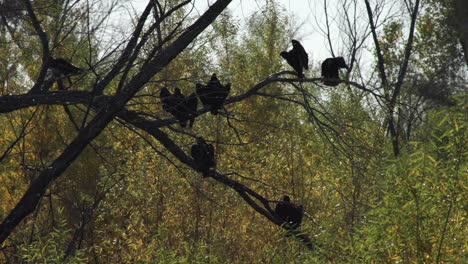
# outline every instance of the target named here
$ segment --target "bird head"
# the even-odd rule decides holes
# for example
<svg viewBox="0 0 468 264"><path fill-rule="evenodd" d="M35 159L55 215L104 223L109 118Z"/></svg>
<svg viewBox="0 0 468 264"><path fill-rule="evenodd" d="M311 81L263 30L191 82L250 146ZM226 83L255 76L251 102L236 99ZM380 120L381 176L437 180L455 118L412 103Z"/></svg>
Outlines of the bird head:
<svg viewBox="0 0 468 264"><path fill-rule="evenodd" d="M302 46L299 41L298 41L294 39L292 40L291 40L293 47Z"/></svg>
<svg viewBox="0 0 468 264"><path fill-rule="evenodd" d="M283 201L286 202L290 202L290 197L288 195L284 195L283 197Z"/></svg>
<svg viewBox="0 0 468 264"><path fill-rule="evenodd" d="M199 145L206 144L205 139L204 141L203 137L196 137L197 143Z"/></svg>
<svg viewBox="0 0 468 264"><path fill-rule="evenodd" d="M161 97L166 97L171 95L168 89L164 87L164 88L161 89L160 94Z"/></svg>
<svg viewBox="0 0 468 264"><path fill-rule="evenodd" d="M349 69L349 67L347 66L343 57L337 57L336 60L337 66L340 68L344 68Z"/></svg>
<svg viewBox="0 0 468 264"><path fill-rule="evenodd" d="M286 51L282 51L280 54L280 56L284 58L285 60L288 56L288 52Z"/></svg>
<svg viewBox="0 0 468 264"><path fill-rule="evenodd" d="M218 80L217 76L214 72L211 77L211 81L218 81Z"/></svg>

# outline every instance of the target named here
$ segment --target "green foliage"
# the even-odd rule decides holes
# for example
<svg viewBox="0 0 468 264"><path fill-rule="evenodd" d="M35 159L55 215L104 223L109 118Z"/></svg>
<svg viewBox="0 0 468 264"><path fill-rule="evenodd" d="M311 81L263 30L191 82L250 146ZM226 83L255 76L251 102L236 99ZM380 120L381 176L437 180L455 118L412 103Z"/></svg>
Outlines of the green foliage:
<svg viewBox="0 0 468 264"><path fill-rule="evenodd" d="M467 106L459 103L458 107L441 111L432 111L427 119L431 120L424 128L426 137L420 140L411 142L406 154L401 156L398 160L389 160L386 166L386 171L379 182L380 195L374 199L371 205L372 209L365 215L366 225L359 231L358 236L363 240L362 249L367 261L379 259L390 259L397 262L410 262L416 259L420 262L429 263L440 261L451 263L462 263L464 259L463 253L463 234L467 232L465 221L463 195L467 191L464 182L468 181L467 175L462 173L466 170L466 139L467 133L463 113Z"/></svg>
<svg viewBox="0 0 468 264"><path fill-rule="evenodd" d="M201 175L180 162L162 145L145 133L117 122L112 122L51 187L34 213L34 217L28 218L2 247L6 248L0 260L11 260L9 254L26 263L61 263L64 253L87 211L94 212L85 227L80 245L68 263L429 263L465 263L467 239L466 196L467 190L466 93L453 96L453 105L427 109L417 115L409 110L424 108L418 104L413 108L415 73L424 73L427 80L454 57L458 61L450 66L457 70L459 59L448 32L430 33L443 27L428 16L422 16L415 45L415 58L410 61L411 73L399 102L402 124L412 115L419 120L402 146L402 154L395 159L382 120L383 107L352 96L341 85L331 89L312 83L300 84L301 91L288 83L271 83L260 91L271 96L253 96L240 102L226 106L229 116L205 114L198 117L192 130L181 130L178 125L161 128L187 154L197 134L214 144L219 171L241 182L274 202L287 192L296 203L303 205L307 212L302 229L315 243L310 251L299 241L255 212L231 189ZM289 49L289 20L276 2L268 0L268 5L249 18L245 32L227 11L213 25L213 31L199 39L142 89L128 105L128 109L143 112L155 120L171 117L161 107L158 97L161 87L180 87L184 94L193 93L196 82L206 82L214 71L223 83L231 82L233 96L243 93L272 73L290 69L279 55L281 50ZM55 159L78 132L62 106L41 106L0 116L0 123L5 130L0 145L2 151L8 148L27 124L26 134L5 158L0 165L0 219L4 217L14 206L36 175ZM0 51L10 55L0 58L0 76L9 80L0 80L2 95L24 89L24 83L38 72L38 39L30 41L32 29L26 22L18 33L19 39L28 45L20 50L12 42L0 47ZM391 21L384 26L381 41L390 80L395 81L403 49L405 30L403 22ZM57 36L64 41L54 51L57 56L92 59L97 52L88 55L79 35ZM48 33L53 35L60 26L61 6L51 5L50 16L39 12ZM82 120L87 114L82 106L70 108L72 120ZM20 60L23 70L7 77L16 60ZM78 11L68 19L80 21L82 13ZM73 88L84 90L88 88L85 80ZM172 20L174 24L186 14L177 13ZM431 51L450 47L448 54ZM160 29L168 32L173 25L169 23ZM136 65L129 74L136 73L141 65ZM113 82L109 91L118 89ZM428 14L442 12L427 9ZM150 45L158 41L155 36Z"/></svg>
<svg viewBox="0 0 468 264"><path fill-rule="evenodd" d="M71 234L70 230L66 228L66 224L64 220L61 220L56 227L53 227L51 231L42 236L39 236L32 242L19 248L19 258L21 259L21 263L48 264L56 264L63 263L64 254L65 250L64 246L66 246ZM76 264L86 263L84 256L79 250L74 255L69 258L67 263ZM59 209L58 216L60 216L60 211Z"/></svg>

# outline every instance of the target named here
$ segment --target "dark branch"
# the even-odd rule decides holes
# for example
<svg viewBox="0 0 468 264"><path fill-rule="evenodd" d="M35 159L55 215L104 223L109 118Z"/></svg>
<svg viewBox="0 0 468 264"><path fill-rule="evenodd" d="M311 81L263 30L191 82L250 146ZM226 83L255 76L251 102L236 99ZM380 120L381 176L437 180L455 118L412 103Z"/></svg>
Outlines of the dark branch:
<svg viewBox="0 0 468 264"><path fill-rule="evenodd" d="M0 225L0 244L2 244L20 222L34 210L47 189L70 165L81 153L88 144L103 131L104 128L113 120L115 116L145 83L155 74L160 71L179 54L202 32L206 29L227 6L232 0L218 0L176 40L150 62L142 68L122 91L100 110L87 126L82 129L78 135L65 149L62 154L39 175L32 183L21 199Z"/></svg>

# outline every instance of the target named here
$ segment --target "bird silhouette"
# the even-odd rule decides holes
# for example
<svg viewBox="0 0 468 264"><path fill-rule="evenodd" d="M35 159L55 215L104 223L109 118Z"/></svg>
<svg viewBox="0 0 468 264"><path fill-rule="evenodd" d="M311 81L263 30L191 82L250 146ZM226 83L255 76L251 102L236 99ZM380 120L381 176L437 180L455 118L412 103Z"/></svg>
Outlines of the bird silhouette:
<svg viewBox="0 0 468 264"><path fill-rule="evenodd" d="M50 62L49 63L49 68L52 72L55 77L60 78L76 75L80 74L84 72L84 70L73 65L62 58L51 58Z"/></svg>
<svg viewBox="0 0 468 264"><path fill-rule="evenodd" d="M82 74L86 71L73 65L62 58L52 58L51 56L48 66L47 74L47 78L41 90L44 92L49 90L52 86L54 82L57 82L59 90L64 90L63 79L67 78L70 85L71 83L70 76Z"/></svg>
<svg viewBox="0 0 468 264"><path fill-rule="evenodd" d="M207 144L205 140L201 137L197 137L197 143L191 147L191 155L194 160L196 167L197 171L201 172L205 177L209 175L210 168L215 168L216 164L214 153L214 148L212 144Z"/></svg>
<svg viewBox="0 0 468 264"><path fill-rule="evenodd" d="M344 68L349 69L345 62L344 58L342 57L338 57L334 58L328 58L324 60L321 66L321 74L323 78L338 79L340 79L339 74L339 70L340 68ZM337 86L340 82L336 80L323 80L322 83L328 86Z"/></svg>
<svg viewBox="0 0 468 264"><path fill-rule="evenodd" d="M187 122L189 122L189 128L192 128L196 117L197 115L197 109L198 101L197 97L195 93L192 93L192 94L184 98L182 104L181 102L178 106L176 117L179 121L179 123L184 129L187 125Z"/></svg>
<svg viewBox="0 0 468 264"><path fill-rule="evenodd" d="M288 51L282 51L280 54L287 62L297 73L299 78L305 78L304 74L303 73L303 69L308 70L308 54L300 43L299 41L293 39L292 42L291 40L293 46L292 50Z"/></svg>
<svg viewBox="0 0 468 264"><path fill-rule="evenodd" d="M172 112L174 108L175 103L173 103L174 99L173 99L174 97L173 96L168 89L164 87L164 88L161 89L160 93L160 97L162 104L163 109L167 112L172 114Z"/></svg>
<svg viewBox="0 0 468 264"><path fill-rule="evenodd" d="M196 86L196 93L200 99L200 100L204 106L209 106L212 114L217 115L219 109L221 109L229 93L231 88L231 84L222 85L217 77L215 73L213 73L209 82L205 85L197 83Z"/></svg>
<svg viewBox="0 0 468 264"><path fill-rule="evenodd" d="M196 117L196 113L197 109L198 101L195 93L193 93L189 96L185 97L181 92L180 88L176 87L173 94L166 88L162 88L160 92L160 97L162 104L163 109L167 112L171 114L178 120L181 127L184 128L187 126L187 122L190 121L189 126L190 128L193 127L194 121Z"/></svg>
<svg viewBox="0 0 468 264"><path fill-rule="evenodd" d="M283 201L278 203L277 204L275 208L275 212L285 223L283 224L286 229L290 230L294 230L298 228L301 224L304 213L304 209L302 207L290 202L290 197L286 195L284 196L283 197Z"/></svg>

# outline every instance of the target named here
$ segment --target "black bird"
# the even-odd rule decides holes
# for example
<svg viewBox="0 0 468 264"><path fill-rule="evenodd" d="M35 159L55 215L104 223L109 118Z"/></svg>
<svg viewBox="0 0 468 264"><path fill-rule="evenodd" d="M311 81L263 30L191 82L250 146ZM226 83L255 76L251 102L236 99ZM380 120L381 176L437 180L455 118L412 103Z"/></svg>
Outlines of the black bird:
<svg viewBox="0 0 468 264"><path fill-rule="evenodd" d="M162 88L160 92L160 97L163 107L164 110L169 113L173 115L177 112L178 105L181 104L184 99L184 97L181 92L179 88L176 87L173 94L166 88Z"/></svg>
<svg viewBox="0 0 468 264"><path fill-rule="evenodd" d="M193 93L192 94L184 98L182 102L178 105L176 117L179 121L179 123L183 129L187 126L187 122L190 121L189 123L189 127L192 128L194 123L194 121L197 115L196 113L197 111L198 100L196 95L197 94Z"/></svg>
<svg viewBox="0 0 468 264"><path fill-rule="evenodd" d="M187 122L190 121L189 127L192 128L196 115L198 101L194 92L190 96L186 97L182 94L180 88L176 87L173 94L166 88L162 88L160 94L160 98L162 102L162 106L165 111L171 114L178 120L181 127L184 128L187 126Z"/></svg>
<svg viewBox="0 0 468 264"><path fill-rule="evenodd" d="M160 93L160 97L162 104L163 109L167 112L172 114L172 110L174 109L173 98L173 96L168 89L164 87L164 88L161 89Z"/></svg>
<svg viewBox="0 0 468 264"><path fill-rule="evenodd" d="M334 58L328 58L324 61L323 62L321 66L321 74L323 78L340 79L339 74L339 70L340 68L344 68L349 69L345 62L344 58L342 57L338 57ZM328 86L337 86L339 83L339 81L333 80L326 80L322 81L322 83Z"/></svg>
<svg viewBox="0 0 468 264"><path fill-rule="evenodd" d="M300 42L296 40L291 40L293 46L292 50L288 51L282 51L280 54L287 62L297 73L299 78L305 78L304 74L303 73L303 69L308 70L308 54L300 43Z"/></svg>
<svg viewBox="0 0 468 264"><path fill-rule="evenodd" d="M197 137L197 143L191 147L191 155L195 162L197 171L201 172L205 177L209 175L210 168L215 168L216 164L214 153L214 149L212 144L207 144L205 140L201 137Z"/></svg>
<svg viewBox="0 0 468 264"><path fill-rule="evenodd" d="M276 207L275 208L275 212L279 217L285 221L284 226L286 229L290 230L294 230L298 228L301 224L304 213L304 209L302 207L290 202L290 200L289 196L285 195L282 202L277 203Z"/></svg>
<svg viewBox="0 0 468 264"><path fill-rule="evenodd" d="M205 85L200 84L196 84L196 92L204 106L210 106L211 114L218 115L218 110L222 108L223 104L229 93L231 88L231 84L222 85L217 77L215 73L213 73L209 82Z"/></svg>
<svg viewBox="0 0 468 264"><path fill-rule="evenodd" d="M84 72L84 70L73 65L65 60L61 58L51 58L50 62L49 63L49 68L52 72L53 76L57 78L61 78L80 74Z"/></svg>
<svg viewBox="0 0 468 264"><path fill-rule="evenodd" d="M45 85L41 90L46 91L52 86L55 81L57 81L59 90L64 90L64 87L62 79L67 78L69 83L71 84L70 76L77 75L85 72L84 70L73 65L65 60L61 58L50 58L48 69L48 76Z"/></svg>

